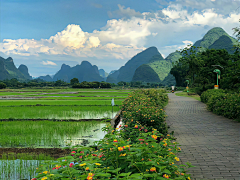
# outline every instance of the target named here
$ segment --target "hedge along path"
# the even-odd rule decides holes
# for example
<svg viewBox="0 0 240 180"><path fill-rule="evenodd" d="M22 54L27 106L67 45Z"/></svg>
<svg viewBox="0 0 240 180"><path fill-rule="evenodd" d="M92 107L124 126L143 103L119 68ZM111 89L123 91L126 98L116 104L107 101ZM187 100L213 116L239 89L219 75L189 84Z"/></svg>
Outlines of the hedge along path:
<svg viewBox="0 0 240 180"><path fill-rule="evenodd" d="M167 115L166 122L170 127L169 132L174 131L174 137L176 137L178 142L181 146L182 152L179 153L180 163L190 162L195 167L187 169L193 180L207 180L205 179L217 180L221 179L228 180L239 180L240 178L240 124L236 121L215 114L207 110L207 105L193 98L180 96L176 96L175 93L168 93L169 103L164 109Z"/></svg>

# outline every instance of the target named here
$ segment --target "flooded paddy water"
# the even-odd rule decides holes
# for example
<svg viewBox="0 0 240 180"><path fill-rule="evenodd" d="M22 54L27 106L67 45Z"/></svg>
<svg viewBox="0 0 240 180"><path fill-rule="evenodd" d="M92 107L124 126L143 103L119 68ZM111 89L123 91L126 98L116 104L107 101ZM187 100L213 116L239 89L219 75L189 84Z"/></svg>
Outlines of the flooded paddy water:
<svg viewBox="0 0 240 180"><path fill-rule="evenodd" d="M34 91L25 89L23 90L4 92L0 91L0 180L7 180L32 179L36 174L36 169L44 160L53 161L60 157L69 155L71 147L76 145L87 146L94 145L94 142L104 138L107 132L103 132L101 129L111 122L98 121L93 119L111 119L119 111L121 103L127 96L129 92L109 91L104 92L83 90L76 92L68 92L65 90L59 90L56 92L50 90L39 93L42 90ZM111 99L116 98L116 106L114 106L112 112ZM90 119L87 121L81 121L81 119ZM43 98L35 97L40 95ZM50 95L52 99L48 99ZM67 121L69 120L77 120L75 121ZM33 121L25 120L32 119ZM48 119L46 120L39 120L41 119ZM63 149L68 147L68 149Z"/></svg>

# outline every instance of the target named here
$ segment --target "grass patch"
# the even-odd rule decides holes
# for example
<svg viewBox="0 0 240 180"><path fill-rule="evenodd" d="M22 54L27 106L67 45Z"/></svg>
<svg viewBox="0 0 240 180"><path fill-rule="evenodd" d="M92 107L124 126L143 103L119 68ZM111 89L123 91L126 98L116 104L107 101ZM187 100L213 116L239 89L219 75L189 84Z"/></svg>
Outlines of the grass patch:
<svg viewBox="0 0 240 180"><path fill-rule="evenodd" d="M79 138L83 136L89 135L89 133L95 136L100 133L101 135L101 131L92 132L95 129L102 129L99 127L107 124L99 121L68 122L64 122L42 121L5 121L0 123L0 147L34 147L32 148L41 147L65 147L67 142L73 140L71 139Z"/></svg>
<svg viewBox="0 0 240 180"><path fill-rule="evenodd" d="M68 100L49 100L35 99L33 100L0 100L0 106L16 106L33 105L67 105L65 106L70 105L74 106L73 105L79 106L84 105L111 105L111 100L97 100L99 101L93 100L80 100L76 101ZM123 100L116 100L114 99L115 106L116 105L121 105L121 104Z"/></svg>
<svg viewBox="0 0 240 180"><path fill-rule="evenodd" d="M112 106L18 106L14 107L1 107L0 110L0 119L61 119L94 119L107 118L111 118L112 112ZM120 106L114 106L113 109L114 113L115 113L120 110Z"/></svg>
<svg viewBox="0 0 240 180"><path fill-rule="evenodd" d="M181 96L193 98L199 101L201 101L200 96L198 95L188 95L187 92L181 92L179 93L175 93L176 96Z"/></svg>

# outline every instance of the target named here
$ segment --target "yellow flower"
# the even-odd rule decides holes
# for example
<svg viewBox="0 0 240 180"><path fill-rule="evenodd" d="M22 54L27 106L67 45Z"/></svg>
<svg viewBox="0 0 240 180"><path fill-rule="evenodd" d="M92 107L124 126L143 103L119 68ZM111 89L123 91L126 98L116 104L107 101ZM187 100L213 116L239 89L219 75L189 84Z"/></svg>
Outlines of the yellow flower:
<svg viewBox="0 0 240 180"><path fill-rule="evenodd" d="M118 156L126 156L126 152L125 154L121 154Z"/></svg>
<svg viewBox="0 0 240 180"><path fill-rule="evenodd" d="M171 151L170 147L168 150L169 151Z"/></svg>
<svg viewBox="0 0 240 180"><path fill-rule="evenodd" d="M119 152L120 151L123 151L123 148L122 147L118 147Z"/></svg>
<svg viewBox="0 0 240 180"><path fill-rule="evenodd" d="M46 174L49 172L47 171L42 172L45 174Z"/></svg>
<svg viewBox="0 0 240 180"><path fill-rule="evenodd" d="M156 168L154 167L153 166L150 170L151 172L156 171Z"/></svg>
<svg viewBox="0 0 240 180"><path fill-rule="evenodd" d="M102 164L98 163L94 163L99 166Z"/></svg>
<svg viewBox="0 0 240 180"><path fill-rule="evenodd" d="M165 144L162 145L166 147L167 145L167 144L166 142Z"/></svg>
<svg viewBox="0 0 240 180"><path fill-rule="evenodd" d="M157 136L155 135L150 136L156 140L157 138Z"/></svg>
<svg viewBox="0 0 240 180"><path fill-rule="evenodd" d="M177 157L174 158L176 159L174 160L179 161L179 158Z"/></svg>
<svg viewBox="0 0 240 180"><path fill-rule="evenodd" d="M89 170L89 167L86 167L86 170Z"/></svg>
<svg viewBox="0 0 240 180"><path fill-rule="evenodd" d="M93 173L89 173L88 176L93 176Z"/></svg>
<svg viewBox="0 0 240 180"><path fill-rule="evenodd" d="M189 178L188 176L188 180L191 180L190 176Z"/></svg>
<svg viewBox="0 0 240 180"><path fill-rule="evenodd" d="M81 164L78 166L85 166L87 164L85 163Z"/></svg>
<svg viewBox="0 0 240 180"><path fill-rule="evenodd" d="M179 150L182 150L180 149L182 148L178 147Z"/></svg>
<svg viewBox="0 0 240 180"><path fill-rule="evenodd" d="M147 172L150 170L146 169Z"/></svg>
<svg viewBox="0 0 240 180"><path fill-rule="evenodd" d="M45 177L41 178L41 180L46 180L47 178L48 177Z"/></svg>

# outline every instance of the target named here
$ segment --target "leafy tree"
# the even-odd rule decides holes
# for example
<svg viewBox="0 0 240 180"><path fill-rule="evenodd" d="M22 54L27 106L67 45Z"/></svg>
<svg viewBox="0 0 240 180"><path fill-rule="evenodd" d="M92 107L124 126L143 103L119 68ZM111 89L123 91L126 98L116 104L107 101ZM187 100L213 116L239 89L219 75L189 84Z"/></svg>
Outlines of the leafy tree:
<svg viewBox="0 0 240 180"><path fill-rule="evenodd" d="M233 29L234 33L239 41L240 39L240 27L236 27L234 28ZM239 21L240 23L240 20Z"/></svg>
<svg viewBox="0 0 240 180"><path fill-rule="evenodd" d="M0 83L0 89L5 89L7 86L5 83L1 82Z"/></svg>
<svg viewBox="0 0 240 180"><path fill-rule="evenodd" d="M73 85L77 83L79 83L79 82L78 78L74 78L70 80L70 84Z"/></svg>
<svg viewBox="0 0 240 180"><path fill-rule="evenodd" d="M188 67L188 70L186 78L190 78L191 80L191 85L193 88L195 76L196 75L199 68L202 64L203 62L198 58L199 54L199 49L202 47L197 47L190 45L189 45L181 51L179 52L183 55L182 56L179 60L179 62L183 64L183 66Z"/></svg>

